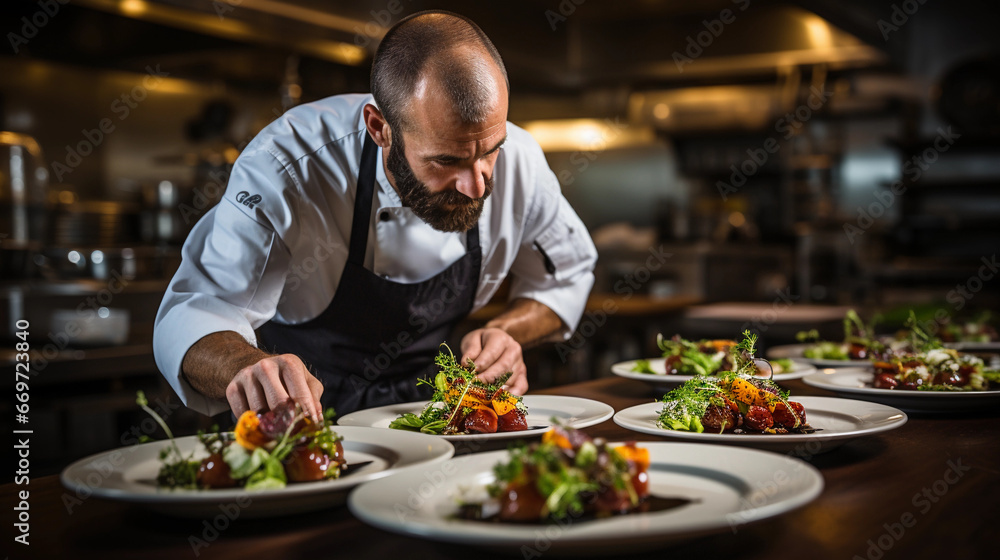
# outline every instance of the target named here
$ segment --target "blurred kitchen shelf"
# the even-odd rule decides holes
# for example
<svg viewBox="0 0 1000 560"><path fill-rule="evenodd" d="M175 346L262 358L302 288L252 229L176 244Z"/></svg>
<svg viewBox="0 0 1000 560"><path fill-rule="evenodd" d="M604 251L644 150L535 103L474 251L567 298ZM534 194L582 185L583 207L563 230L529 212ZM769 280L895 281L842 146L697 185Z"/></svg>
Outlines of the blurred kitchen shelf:
<svg viewBox="0 0 1000 560"><path fill-rule="evenodd" d="M584 313L608 312L609 309L616 309L613 314L624 317L629 316L652 316L670 313L689 307L702 301L700 297L688 296L658 297L641 294L633 294L627 297L617 293L592 293L589 297ZM474 321L488 321L500 314L507 307L505 302L494 302L487 305L471 314L467 319Z"/></svg>
<svg viewBox="0 0 1000 560"><path fill-rule="evenodd" d="M67 348L57 351L53 357L43 356L41 350L33 349L30 353L34 374L31 380L32 385L48 385L100 380L118 379L137 376L150 376L158 372L153 356L152 343L90 348ZM12 349L0 350L0 364L6 367L14 367L16 352ZM14 376L4 377L3 385L12 386L15 380ZM44 367L39 367L39 363L44 363Z"/></svg>
<svg viewBox="0 0 1000 560"><path fill-rule="evenodd" d="M977 193L984 190L997 190L1000 186L1000 178L994 179L964 179L960 178L950 179L935 178L929 180L925 179L914 181L903 181L907 188L928 189L946 189L950 191L959 190L964 192L968 191ZM884 181L879 184L886 188L892 188L893 182Z"/></svg>
<svg viewBox="0 0 1000 560"><path fill-rule="evenodd" d="M948 147L948 151L987 151L1000 150L1000 136L975 136L968 134L962 134ZM934 144L938 137L929 137L931 138L910 139L886 138L886 144L900 150L906 154L916 154L929 148L937 150Z"/></svg>

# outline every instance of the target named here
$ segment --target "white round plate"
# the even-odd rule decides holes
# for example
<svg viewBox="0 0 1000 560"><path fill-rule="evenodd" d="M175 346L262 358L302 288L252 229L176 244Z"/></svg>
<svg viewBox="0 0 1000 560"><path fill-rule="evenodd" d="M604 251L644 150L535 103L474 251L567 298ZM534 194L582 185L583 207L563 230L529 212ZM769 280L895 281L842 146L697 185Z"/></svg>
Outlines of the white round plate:
<svg viewBox="0 0 1000 560"><path fill-rule="evenodd" d="M525 395L522 400L528 410L526 419L529 429L522 431L479 434L445 435L435 437L456 441L466 440L509 439L538 436L545 432L553 423L551 419L554 417L569 427L582 428L598 424L612 417L614 410L611 406L598 401L576 397L543 395ZM338 425L349 426L362 426L378 428L388 428L390 423L404 413L420 414L429 401L420 401L390 405L353 412L337 419ZM391 430L395 432L405 430Z"/></svg>
<svg viewBox="0 0 1000 560"><path fill-rule="evenodd" d="M486 497L485 486L494 481L493 466L509 457L507 450L456 457L439 465L418 469L364 485L351 494L348 504L352 513L363 521L385 530L432 540L499 549L529 557L546 554L573 555L632 552L713 533L730 532L743 525L792 511L814 500L823 490L823 478L815 468L799 459L753 450L684 443L640 442L650 452L649 487L655 497L688 499L690 503L665 511L629 514L597 519L572 520L548 524L514 524L454 519L459 501L478 501Z"/></svg>
<svg viewBox="0 0 1000 560"><path fill-rule="evenodd" d="M993 352L1000 351L1000 341L991 341L987 342L948 342L944 343L945 347L967 352Z"/></svg>
<svg viewBox="0 0 1000 560"><path fill-rule="evenodd" d="M834 392L842 396L885 404L914 412L958 412L995 409L1000 405L1000 390L956 392L894 390L871 387L873 372L866 368L838 368L821 370L817 373L803 378L803 382L814 387Z"/></svg>
<svg viewBox="0 0 1000 560"><path fill-rule="evenodd" d="M664 357L649 359L650 367L655 373L651 374L632 371L638 360L634 360L617 363L612 366L612 373L623 378L634 379L656 385L679 385L696 377L689 375L670 375L666 374ZM816 372L817 368L805 361L793 360L793 371L774 375L773 380L777 382L798 379Z"/></svg>
<svg viewBox="0 0 1000 560"><path fill-rule="evenodd" d="M155 480L161 464L159 457L160 450L169 445L167 440L125 447L93 455L75 462L64 469L60 478L62 485L81 499L91 496L112 500L139 504L162 513L186 517L209 517L233 511L242 518L273 517L323 509L344 503L348 491L360 484L409 468L443 462L454 455L454 447L448 442L425 434L379 430L359 427L337 427L336 432L344 438L342 443L348 465L368 463L338 479L314 482L292 483L284 488L249 491L243 489L173 490L158 488ZM180 450L185 456L193 450L195 460L209 455L195 435L175 439Z"/></svg>
<svg viewBox="0 0 1000 560"><path fill-rule="evenodd" d="M614 421L621 426L637 432L693 441L744 446L780 452L793 452L798 456L811 455L832 450L848 440L898 428L907 422L907 415L901 410L880 404L836 398L804 396L790 399L805 406L807 422L818 431L811 434L698 433L665 429L656 424L664 403L658 402L642 404L619 411L614 417Z"/></svg>
<svg viewBox="0 0 1000 560"><path fill-rule="evenodd" d="M781 345L769 348L766 354L768 358L778 359L787 358L792 358L804 361L818 367L851 367L870 366L871 362L867 360L848 360L814 359L804 357L804 349L814 345L809 343Z"/></svg>

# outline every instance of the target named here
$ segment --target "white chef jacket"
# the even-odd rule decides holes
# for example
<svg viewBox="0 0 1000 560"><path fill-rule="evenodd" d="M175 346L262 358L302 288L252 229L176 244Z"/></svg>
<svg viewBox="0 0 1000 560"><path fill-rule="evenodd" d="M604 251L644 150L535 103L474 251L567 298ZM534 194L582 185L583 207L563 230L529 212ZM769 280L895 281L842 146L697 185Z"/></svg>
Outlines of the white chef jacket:
<svg viewBox="0 0 1000 560"><path fill-rule="evenodd" d="M322 314L334 297L347 257L360 158L366 130L361 109L374 100L370 95L354 94L331 97L291 109L256 136L235 162L224 198L196 224L183 245L182 261L165 294L155 319L153 344L156 364L187 407L212 415L228 409L227 403L203 396L181 376L181 362L189 347L206 335L222 331L238 331L250 344L257 345L254 330L270 320L285 324L299 324ZM550 307L568 327L562 335L569 337L579 321L592 285L596 251L585 226L560 192L559 184L538 145L526 131L508 122L508 139L500 150L494 173L495 189L486 202L479 223L483 261L473 309L484 307L506 276L511 273L510 298L529 298ZM404 206L386 176L379 148L373 208L364 267L400 284L421 282L441 272L466 253L466 234L434 230ZM549 275L537 243L556 267Z"/></svg>

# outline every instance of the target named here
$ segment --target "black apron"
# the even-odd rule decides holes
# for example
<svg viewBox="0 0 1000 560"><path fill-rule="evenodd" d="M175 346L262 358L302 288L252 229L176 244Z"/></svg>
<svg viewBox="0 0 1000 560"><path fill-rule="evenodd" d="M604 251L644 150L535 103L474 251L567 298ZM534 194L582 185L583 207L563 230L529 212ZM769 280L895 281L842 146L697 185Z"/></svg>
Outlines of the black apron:
<svg viewBox="0 0 1000 560"><path fill-rule="evenodd" d="M333 300L317 318L297 325L284 325L271 321L258 328L259 347L276 354L288 353L298 355L324 386L322 406L334 406L338 415L366 408L430 398L431 389L425 385L416 387L417 378L432 376L437 370L432 361L454 326L472 310L479 279L482 258L478 223L467 232L467 253L439 274L423 282L407 284L390 281L364 268L372 201L375 194L377 147L366 131L354 208L348 258Z"/></svg>

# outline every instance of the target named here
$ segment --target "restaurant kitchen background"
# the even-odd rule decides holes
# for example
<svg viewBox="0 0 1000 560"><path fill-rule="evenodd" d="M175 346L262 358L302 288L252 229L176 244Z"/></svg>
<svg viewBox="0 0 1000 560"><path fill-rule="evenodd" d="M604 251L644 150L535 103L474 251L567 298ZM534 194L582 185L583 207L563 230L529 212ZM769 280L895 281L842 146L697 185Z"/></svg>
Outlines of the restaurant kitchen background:
<svg viewBox="0 0 1000 560"><path fill-rule="evenodd" d="M896 327L911 307L925 320L995 309L1000 292L996 256L1000 235L1000 23L995 3L982 0L833 1L683 0L512 0L503 4L409 0L337 1L305 0L39 0L4 2L0 23L5 39L0 58L0 362L14 370L17 320L29 320L32 363L30 398L34 465L48 475L78 457L134 441L143 417L134 404L137 388L161 402L181 434L212 423L183 408L156 370L151 347L153 319L188 230L222 196L232 163L252 137L287 108L331 95L367 91L371 57L384 30L407 14L432 7L469 15L494 40L504 58L511 81L510 121L526 128L541 144L566 196L589 228L601 255L588 311L573 339L526 352L532 388L609 375L609 364L655 353L655 333L731 338L746 327L761 333L764 346L792 342L797 331L810 327L837 338L845 310L884 314L883 330ZM462 329L479 325L500 309L502 299L471 316ZM8 427L15 403L4 397L0 416ZM2 383L13 394L13 374Z"/></svg>

